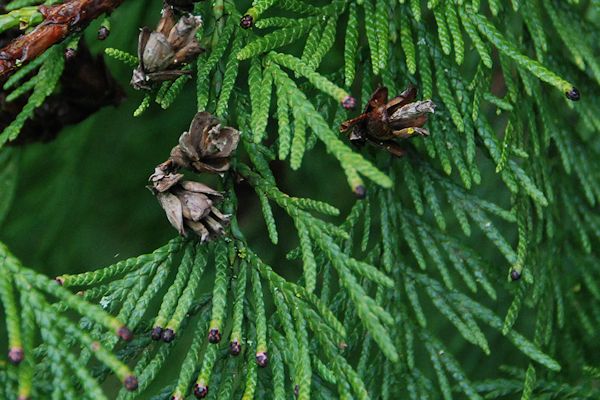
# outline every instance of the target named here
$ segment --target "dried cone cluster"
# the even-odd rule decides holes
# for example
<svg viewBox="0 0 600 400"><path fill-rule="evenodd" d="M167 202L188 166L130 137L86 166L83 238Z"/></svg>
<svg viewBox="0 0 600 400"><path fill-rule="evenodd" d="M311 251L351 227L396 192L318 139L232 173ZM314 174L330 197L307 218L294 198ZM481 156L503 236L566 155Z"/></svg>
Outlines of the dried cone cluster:
<svg viewBox="0 0 600 400"><path fill-rule="evenodd" d="M165 4L162 11L162 15L155 32L146 27L142 28L139 36L138 47L138 53L139 65L133 72L131 83L135 89L150 90L152 82L157 82L175 79L179 76L190 72L177 69L189 62L204 51L195 37L202 24L201 16L185 15L176 20L172 6Z"/></svg>
<svg viewBox="0 0 600 400"><path fill-rule="evenodd" d="M222 234L225 226L229 221L229 216L222 213L215 206L222 198L222 194L206 185L198 182L185 180L179 170L183 168L197 172L222 173L228 170L230 166L230 156L237 147L239 140L239 132L232 127L223 127L217 118L206 112L200 112L194 117L189 130L181 135L178 145L173 148L169 159L156 167L154 172L149 179L152 191L165 211L168 219L181 235L186 235L189 230L197 234L202 242L207 241Z"/></svg>
<svg viewBox="0 0 600 400"><path fill-rule="evenodd" d="M196 115L191 124L189 131L183 133L179 140L179 145L173 148L171 152L171 160L180 167L192 170L200 173L204 172L213 173L222 173L228 171L230 164L230 156L237 147L239 140L239 132L233 128L221 126L217 118L206 112L201 112Z"/></svg>
<svg viewBox="0 0 600 400"><path fill-rule="evenodd" d="M340 127L341 132L350 132L350 141L355 144L361 145L367 142L383 148L396 156L401 156L406 152L394 139L404 139L419 136L428 136L429 132L423 127L427 120L427 113L434 113L435 105L431 100L415 101L417 92L415 87L410 87L398 96L388 100L388 91L386 87L379 87L371 97L363 114L357 117L342 123Z"/></svg>

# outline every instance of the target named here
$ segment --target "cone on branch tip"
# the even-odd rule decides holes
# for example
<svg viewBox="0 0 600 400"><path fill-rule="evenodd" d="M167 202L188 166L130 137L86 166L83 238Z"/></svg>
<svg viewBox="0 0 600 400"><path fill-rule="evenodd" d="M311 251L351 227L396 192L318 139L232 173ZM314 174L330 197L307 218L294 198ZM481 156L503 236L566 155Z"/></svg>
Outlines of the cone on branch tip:
<svg viewBox="0 0 600 400"><path fill-rule="evenodd" d="M268 356L266 352L257 352L255 357L257 365L262 368L263 368L267 367L268 363Z"/></svg>
<svg viewBox="0 0 600 400"><path fill-rule="evenodd" d="M254 22L253 18L251 15L247 14L240 19L240 27L244 29L248 29L252 27Z"/></svg>
<svg viewBox="0 0 600 400"><path fill-rule="evenodd" d="M9 349L8 358L9 362L14 365L17 365L21 363L24 358L24 350L20 347L14 347Z"/></svg>
<svg viewBox="0 0 600 400"><path fill-rule="evenodd" d="M423 127L427 121L427 114L434 113L435 105L431 100L416 101L417 90L412 85L398 96L388 100L388 88L380 87L374 92L369 101L364 112L360 115L344 122L340 126L340 132L349 132L349 139L353 144L360 146L369 143L385 150L397 157L403 156L406 152L394 139L406 139L418 136L428 136L429 132Z"/></svg>
<svg viewBox="0 0 600 400"><path fill-rule="evenodd" d="M97 34L97 38L102 41L107 39L110 34L110 32L109 28L105 26L101 26L98 31Z"/></svg>
<svg viewBox="0 0 600 400"><path fill-rule="evenodd" d="M176 20L173 7L165 3L162 11L162 15L154 32L146 27L141 29L138 40L138 66L133 72L131 83L132 87L137 90L150 90L153 83L178 79L177 78L182 75L191 73L180 68L193 60L204 51L196 38L196 34L203 24L201 17L188 14Z"/></svg>
<svg viewBox="0 0 600 400"><path fill-rule="evenodd" d="M576 87L572 87L570 90L565 93L566 96L569 100L576 101L580 100L580 96L581 96L579 91Z"/></svg>
<svg viewBox="0 0 600 400"><path fill-rule="evenodd" d="M161 339L163 331L163 328L158 326L153 328L150 335L152 340L157 341L158 341Z"/></svg>
<svg viewBox="0 0 600 400"><path fill-rule="evenodd" d="M230 157L237 147L240 137L239 131L230 127L223 127L217 118L207 112L200 112L195 115L188 131L184 132L179 139L179 145L172 149L170 157L177 167L189 169L196 172L221 173L226 172L230 166Z"/></svg>
<svg viewBox="0 0 600 400"><path fill-rule="evenodd" d="M210 328L208 335L208 339L209 343L215 344L220 342L221 338L221 334L218 328L212 328L211 330Z"/></svg>
<svg viewBox="0 0 600 400"><path fill-rule="evenodd" d="M510 273L510 277L512 281L516 281L520 279L521 277L521 272L515 269L512 269Z"/></svg>
<svg viewBox="0 0 600 400"><path fill-rule="evenodd" d="M366 196L366 187L363 185L358 185L353 189L355 196L359 199L364 199Z"/></svg>
<svg viewBox="0 0 600 400"><path fill-rule="evenodd" d="M205 398L208 394L208 386L207 386L200 384L196 383L198 384L195 384L193 391L195 397L199 399Z"/></svg>
<svg viewBox="0 0 600 400"><path fill-rule="evenodd" d="M132 332L131 331L128 327L124 326L123 326L118 329L117 334L119 337L125 341L129 341L132 340L133 336Z"/></svg>
<svg viewBox="0 0 600 400"><path fill-rule="evenodd" d="M162 333L161 337L164 342L168 343L172 342L175 338L175 333L173 329L167 328L162 331Z"/></svg>
<svg viewBox="0 0 600 400"><path fill-rule="evenodd" d="M130 375L125 378L123 384L126 390L131 391L135 391L138 387L138 381L137 377L133 375Z"/></svg>
<svg viewBox="0 0 600 400"><path fill-rule="evenodd" d="M193 181L180 181L184 175L165 172L159 165L150 179L154 184L151 188L165 212L169 221L173 227L177 229L180 235L186 236L189 229L200 237L201 243L223 234L224 228L229 222L229 215L222 214L214 205L222 198L222 194L201 183Z"/></svg>
<svg viewBox="0 0 600 400"><path fill-rule="evenodd" d="M67 48L64 53L64 56L66 60L70 60L74 58L77 54L77 50L73 48Z"/></svg>
<svg viewBox="0 0 600 400"><path fill-rule="evenodd" d="M183 133L179 140L179 144L172 149L170 159L158 165L149 179L150 184L149 188L157 198L161 206L165 211L168 219L172 225L183 236L187 235L188 231L194 232L203 243L223 234L224 228L229 222L230 216L220 212L216 205L223 197L221 193L200 182L183 180L183 174L177 172L183 168L196 172L223 173L229 169L231 155L239 143L239 132L234 128L222 126L217 118L206 112L199 112L194 118L188 131Z"/></svg>
<svg viewBox="0 0 600 400"><path fill-rule="evenodd" d="M241 343L236 339L235 339L231 341L229 347L229 351L232 356L238 356L241 352Z"/></svg>

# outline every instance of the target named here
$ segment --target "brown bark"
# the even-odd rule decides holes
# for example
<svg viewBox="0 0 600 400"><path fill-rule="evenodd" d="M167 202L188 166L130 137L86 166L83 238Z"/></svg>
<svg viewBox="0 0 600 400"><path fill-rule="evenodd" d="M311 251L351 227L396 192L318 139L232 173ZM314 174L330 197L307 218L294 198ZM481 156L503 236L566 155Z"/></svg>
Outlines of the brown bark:
<svg viewBox="0 0 600 400"><path fill-rule="evenodd" d="M125 0L68 0L64 3L52 6L40 6L39 10L45 18L43 22L28 34L22 35L12 41L0 50L0 82L9 76L18 66L26 63L36 58L53 45L62 41L70 34L83 29L93 20L103 14L111 11L120 5Z"/></svg>

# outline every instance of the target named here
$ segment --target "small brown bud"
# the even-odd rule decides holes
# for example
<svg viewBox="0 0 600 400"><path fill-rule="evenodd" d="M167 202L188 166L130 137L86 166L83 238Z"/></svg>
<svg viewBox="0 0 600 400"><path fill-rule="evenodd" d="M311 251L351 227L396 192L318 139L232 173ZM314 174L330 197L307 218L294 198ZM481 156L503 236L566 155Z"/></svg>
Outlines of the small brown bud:
<svg viewBox="0 0 600 400"><path fill-rule="evenodd" d="M263 368L267 367L268 363L268 357L266 352L257 352L255 357L257 365L262 368Z"/></svg>
<svg viewBox="0 0 600 400"><path fill-rule="evenodd" d="M64 56L66 60L70 60L74 58L76 56L77 52L75 49L71 48L67 48L64 53Z"/></svg>
<svg viewBox="0 0 600 400"><path fill-rule="evenodd" d="M152 340L156 341L160 340L163 332L163 328L158 326L157 326L153 328L151 332L151 336Z"/></svg>
<svg viewBox="0 0 600 400"><path fill-rule="evenodd" d="M578 101L580 98L580 93L578 89L574 87L573 86L570 90L565 93L566 97L570 100L574 101Z"/></svg>
<svg viewBox="0 0 600 400"><path fill-rule="evenodd" d="M119 328L117 332L117 335L125 341L130 341L133 337L133 335L129 328L125 327L127 326L123 326Z"/></svg>
<svg viewBox="0 0 600 400"><path fill-rule="evenodd" d="M253 25L253 18L251 15L247 14L241 18L240 23L241 28L246 29L248 29L252 27Z"/></svg>
<svg viewBox="0 0 600 400"><path fill-rule="evenodd" d="M230 342L229 350L231 355L234 356L238 356L241 352L241 345L239 341L238 340L234 340Z"/></svg>
<svg viewBox="0 0 600 400"><path fill-rule="evenodd" d="M364 199L366 196L366 189L364 185L359 185L354 188L354 190L355 196L359 199Z"/></svg>
<svg viewBox="0 0 600 400"><path fill-rule="evenodd" d="M172 329L168 328L168 329L163 330L162 335L162 340L167 343L168 343L172 342L175 338L175 333Z"/></svg>
<svg viewBox="0 0 600 400"><path fill-rule="evenodd" d="M98 31L97 36L98 40L104 41L110 34L110 30L105 26L101 26Z"/></svg>
<svg viewBox="0 0 600 400"><path fill-rule="evenodd" d="M520 279L521 277L521 272L514 269L510 271L510 276L513 281L516 281Z"/></svg>
<svg viewBox="0 0 600 400"><path fill-rule="evenodd" d="M209 330L208 337L208 341L211 343L215 344L220 342L221 338L221 334L218 328L213 328Z"/></svg>
<svg viewBox="0 0 600 400"><path fill-rule="evenodd" d="M14 347L9 349L8 358L8 359L12 364L17 365L24 359L24 352L22 348L20 347Z"/></svg>
<svg viewBox="0 0 600 400"><path fill-rule="evenodd" d="M195 397L199 399L205 398L208 394L208 386L201 385L199 384L195 384L193 392Z"/></svg>
<svg viewBox="0 0 600 400"><path fill-rule="evenodd" d="M354 97L350 96L347 96L343 99L342 104L343 108L348 109L346 110L354 109L356 106L356 100Z"/></svg>
<svg viewBox="0 0 600 400"><path fill-rule="evenodd" d="M123 383L124 387L129 391L133 391L137 389L138 387L138 380L136 376L132 375L126 377Z"/></svg>
<svg viewBox="0 0 600 400"><path fill-rule="evenodd" d="M297 398L299 395L299 386L297 383L294 387L294 396Z"/></svg>
<svg viewBox="0 0 600 400"><path fill-rule="evenodd" d="M63 286L64 282L64 279L61 277L56 277L54 280L55 282L61 286Z"/></svg>

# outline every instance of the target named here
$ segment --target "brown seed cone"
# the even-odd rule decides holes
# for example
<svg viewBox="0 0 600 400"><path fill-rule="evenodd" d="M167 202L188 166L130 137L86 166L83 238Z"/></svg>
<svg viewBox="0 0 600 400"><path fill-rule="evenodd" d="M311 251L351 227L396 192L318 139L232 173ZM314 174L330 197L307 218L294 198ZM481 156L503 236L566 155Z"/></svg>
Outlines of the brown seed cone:
<svg viewBox="0 0 600 400"><path fill-rule="evenodd" d="M170 174L162 179L158 173L151 175L151 183L154 178L155 185L151 187L172 226L177 229L181 236L185 236L190 229L199 236L202 242L207 241L224 233L224 228L229 222L229 215L223 214L213 205L222 198L222 194L201 183L192 181L179 181L182 177L175 178Z"/></svg>
<svg viewBox="0 0 600 400"><path fill-rule="evenodd" d="M427 115L435 111L435 104L430 100L416 101L416 88L410 87L398 96L388 100L388 89L380 86L372 95L363 114L342 123L340 127L340 132L349 132L349 138L352 143L359 146L365 143L369 143L384 149L398 157L404 155L404 150L395 143L392 139L405 139L417 136L428 136L429 132L423 127L427 120Z"/></svg>
<svg viewBox="0 0 600 400"><path fill-rule="evenodd" d="M139 65L134 69L131 84L137 90L143 89L148 90L152 88L152 83L175 79L180 76L190 72L180 70L181 65L191 62L197 56L204 51L199 44L196 38L196 33L203 24L201 17L187 14L177 20L171 4L164 4L161 18L154 32L146 27L142 28L138 40L138 53Z"/></svg>
<svg viewBox="0 0 600 400"><path fill-rule="evenodd" d="M180 181L184 175L176 173L172 160L169 160L165 162L158 165L155 169L154 173L149 177L149 181L151 184L151 189L156 192L162 193L168 190Z"/></svg>
<svg viewBox="0 0 600 400"><path fill-rule="evenodd" d="M195 116L190 126L189 131L183 133L179 140L179 145L172 149L170 158L177 167L190 169L199 172L222 173L228 170L230 165L229 159L239 142L239 131L230 127L223 127L217 118L207 112L199 112Z"/></svg>
<svg viewBox="0 0 600 400"><path fill-rule="evenodd" d="M229 222L229 216L221 213L214 205L222 199L222 194L206 185L198 182L183 180L183 174L177 173L182 167L197 172L223 173L229 169L229 158L239 143L239 133L235 128L221 126L218 119L206 112L196 113L188 131L183 133L179 140L179 144L172 149L170 158L156 167L154 172L149 178L150 188L165 211L168 219L181 235L185 236L189 229L197 234L203 242L223 234L224 228Z"/></svg>

